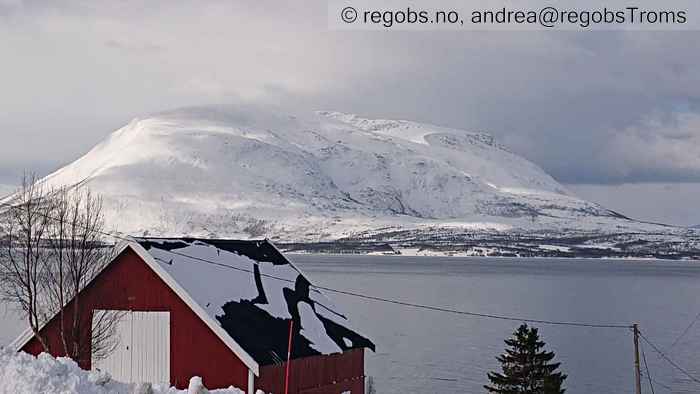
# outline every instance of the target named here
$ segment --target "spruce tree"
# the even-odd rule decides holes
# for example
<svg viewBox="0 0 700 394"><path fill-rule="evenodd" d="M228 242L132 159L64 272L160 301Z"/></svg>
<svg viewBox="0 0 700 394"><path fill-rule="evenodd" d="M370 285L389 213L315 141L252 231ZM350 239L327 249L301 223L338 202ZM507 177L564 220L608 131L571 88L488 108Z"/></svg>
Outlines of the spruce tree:
<svg viewBox="0 0 700 394"><path fill-rule="evenodd" d="M504 341L507 346L504 353L496 358L501 364L502 373L492 372L488 373L488 378L491 384L483 386L489 393L506 394L562 394L566 391L562 387L563 383L567 376L557 371L561 363L552 361L556 355L552 352L544 351L545 342L540 340L537 328L530 328L524 323L514 332L512 337Z"/></svg>

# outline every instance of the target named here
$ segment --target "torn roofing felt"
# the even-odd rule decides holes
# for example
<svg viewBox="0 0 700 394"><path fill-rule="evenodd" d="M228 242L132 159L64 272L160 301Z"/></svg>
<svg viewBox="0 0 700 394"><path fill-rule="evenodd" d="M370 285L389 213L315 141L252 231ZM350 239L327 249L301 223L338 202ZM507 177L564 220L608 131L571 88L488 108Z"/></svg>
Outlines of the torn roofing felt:
<svg viewBox="0 0 700 394"><path fill-rule="evenodd" d="M375 350L375 345L368 339L349 328L349 321L331 302L325 295L311 285L300 270L292 264L268 241L211 240L190 238L173 239L141 238L137 240L198 304L247 352L261 365L277 364L286 360L290 318L293 322L292 358L338 353L351 349L368 348Z"/></svg>

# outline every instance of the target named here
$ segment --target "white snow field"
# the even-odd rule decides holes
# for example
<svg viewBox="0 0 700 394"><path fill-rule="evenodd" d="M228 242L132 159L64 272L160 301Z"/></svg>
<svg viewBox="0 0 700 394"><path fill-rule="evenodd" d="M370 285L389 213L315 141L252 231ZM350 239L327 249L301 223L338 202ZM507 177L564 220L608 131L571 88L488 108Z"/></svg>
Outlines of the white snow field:
<svg viewBox="0 0 700 394"><path fill-rule="evenodd" d="M108 374L97 371L84 371L72 360L68 358L55 358L45 353L40 354L37 358L25 353L19 353L0 347L0 394L140 394L204 394L208 392L214 394L245 394L241 389L232 388L207 391L204 383L200 377L193 377L187 390L180 390L162 385L136 384L129 384L113 381ZM261 390L256 394L264 394Z"/></svg>
<svg viewBox="0 0 700 394"><path fill-rule="evenodd" d="M574 196L538 166L504 148L489 135L407 121L366 119L353 115L334 112L287 113L250 106L186 108L131 121L79 159L45 178L53 185L85 184L104 197L105 214L110 229L126 234L150 236L189 236L232 238L270 238L279 242L318 242L386 234L395 231L418 231L423 238L439 232L545 232L559 236L566 230L588 232L685 234L689 230L632 221L607 209Z"/></svg>

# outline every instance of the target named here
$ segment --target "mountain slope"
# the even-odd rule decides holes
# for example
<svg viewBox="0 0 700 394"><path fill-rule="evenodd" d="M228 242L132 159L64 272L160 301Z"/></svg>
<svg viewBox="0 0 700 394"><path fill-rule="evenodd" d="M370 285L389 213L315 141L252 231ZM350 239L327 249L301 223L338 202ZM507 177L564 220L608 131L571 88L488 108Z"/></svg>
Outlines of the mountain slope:
<svg viewBox="0 0 700 394"><path fill-rule="evenodd" d="M563 229L586 231L655 231L661 227L634 222L600 206L574 197L540 168L496 143L490 135L403 121L366 119L353 115L331 112L288 114L250 107L234 108L209 107L177 110L131 121L77 161L46 177L48 183L65 185L88 184L92 190L103 195L108 223L122 233L143 235L197 235L223 237L265 237L288 242L330 241L404 230L432 233L446 229L477 231L543 231Z"/></svg>

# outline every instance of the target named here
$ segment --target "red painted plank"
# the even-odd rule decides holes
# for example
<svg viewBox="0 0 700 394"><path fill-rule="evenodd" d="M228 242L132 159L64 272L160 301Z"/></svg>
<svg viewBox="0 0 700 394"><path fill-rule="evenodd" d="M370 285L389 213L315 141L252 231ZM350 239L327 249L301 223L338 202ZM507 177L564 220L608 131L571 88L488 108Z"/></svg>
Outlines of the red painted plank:
<svg viewBox="0 0 700 394"><path fill-rule="evenodd" d="M354 394L364 394L364 349L355 349L344 353L325 356L315 356L292 360L290 366L289 394L339 394L346 391L350 391ZM269 393L284 393L286 363L278 365L260 367L260 377L255 383L255 387Z"/></svg>

